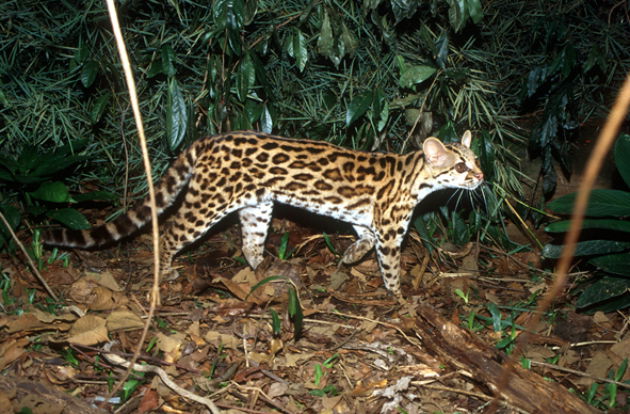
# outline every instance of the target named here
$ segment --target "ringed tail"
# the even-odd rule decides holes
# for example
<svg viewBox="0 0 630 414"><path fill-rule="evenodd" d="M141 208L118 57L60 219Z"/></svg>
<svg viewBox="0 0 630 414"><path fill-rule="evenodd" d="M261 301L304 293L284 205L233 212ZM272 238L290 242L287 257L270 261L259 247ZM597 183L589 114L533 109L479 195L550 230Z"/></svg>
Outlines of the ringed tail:
<svg viewBox="0 0 630 414"><path fill-rule="evenodd" d="M126 213L109 222L88 230L74 230L63 228L52 229L43 234L43 243L47 245L80 248L86 248L99 247L121 239L132 234L151 221L149 196L147 196ZM191 178L198 155L202 153L201 148L208 140L197 140L188 149L181 153L176 160L161 178L156 186L156 205L159 214L172 204Z"/></svg>

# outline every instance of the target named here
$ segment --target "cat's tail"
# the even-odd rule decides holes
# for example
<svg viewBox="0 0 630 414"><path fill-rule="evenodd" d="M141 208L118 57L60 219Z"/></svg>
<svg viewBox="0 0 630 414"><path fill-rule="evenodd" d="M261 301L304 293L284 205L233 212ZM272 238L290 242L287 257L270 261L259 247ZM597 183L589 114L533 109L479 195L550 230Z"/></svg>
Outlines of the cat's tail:
<svg viewBox="0 0 630 414"><path fill-rule="evenodd" d="M103 246L130 235L151 221L149 196L147 196L126 213L107 223L87 230L72 230L63 228L53 229L43 234L43 243L47 245L80 248L87 248ZM189 181L198 157L206 145L210 145L211 140L203 139L195 142L188 149L181 153L177 159L166 172L155 187L156 204L159 215L174 202L181 191Z"/></svg>

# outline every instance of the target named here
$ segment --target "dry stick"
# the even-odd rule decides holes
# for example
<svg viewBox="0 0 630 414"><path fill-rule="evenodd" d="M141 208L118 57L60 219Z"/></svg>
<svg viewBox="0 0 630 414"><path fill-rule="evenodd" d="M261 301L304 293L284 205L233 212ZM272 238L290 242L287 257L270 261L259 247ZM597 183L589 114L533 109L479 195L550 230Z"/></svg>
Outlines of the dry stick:
<svg viewBox="0 0 630 414"><path fill-rule="evenodd" d="M549 308L552 302L559 294L565 285L570 264L574 254L584 218L591 190L606 155L613 143L630 105L630 73L626 78L615 103L595 145L577 194L570 228L565 237L563 253L559 261L554 282L538 305L532 318L526 323L524 331L516 342L516 346L511 355L504 364L502 374L497 384L496 394L497 398L505 388L513 369L516 364L516 359L527 342L529 335L536 327L545 311ZM487 412L492 413L496 412L498 399L495 399Z"/></svg>
<svg viewBox="0 0 630 414"><path fill-rule="evenodd" d="M119 54L125 75L135 122L137 126L139 139L148 186L151 215L151 223L153 243L154 263L153 276L153 286L151 292L151 297L149 314L140 339L127 371L123 377L113 388L105 402L120 389L129 375L138 358L147 335L159 296L159 236L156 204L150 160L149 159L142 119L139 106L135 84L125 44L122 35L114 2L114 0L106 0L106 2Z"/></svg>
<svg viewBox="0 0 630 414"><path fill-rule="evenodd" d="M26 258L34 273L36 277L42 284L48 293L55 301L55 302L59 302L59 300L53 291L49 286L46 281L43 277L39 272L36 265L35 265L30 256L21 242L17 237L12 228L0 210L0 218L11 235L13 239L20 248Z"/></svg>

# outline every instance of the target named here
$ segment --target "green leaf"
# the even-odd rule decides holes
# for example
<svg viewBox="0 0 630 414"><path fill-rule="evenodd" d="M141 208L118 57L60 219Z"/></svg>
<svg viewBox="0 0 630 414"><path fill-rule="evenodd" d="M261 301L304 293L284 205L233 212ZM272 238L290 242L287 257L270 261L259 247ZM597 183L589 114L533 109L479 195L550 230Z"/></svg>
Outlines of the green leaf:
<svg viewBox="0 0 630 414"><path fill-rule="evenodd" d="M288 312L291 319L294 325L295 334L294 336L297 340L301 335L303 324L303 315L299 299L293 285L289 285L288 294Z"/></svg>
<svg viewBox="0 0 630 414"><path fill-rule="evenodd" d="M287 284L288 282L286 277L284 276L279 275L275 275L263 279L251 287L250 292L246 295L245 300L256 290L260 287L264 285L273 281L280 280L284 280Z"/></svg>
<svg viewBox="0 0 630 414"><path fill-rule="evenodd" d="M281 333L281 321L279 316L277 312L272 308L270 308L269 311L271 315L272 321L272 332L274 336L279 336Z"/></svg>
<svg viewBox="0 0 630 414"><path fill-rule="evenodd" d="M586 214L588 216L602 217L609 216L619 217L630 216L630 192L626 192L618 190L600 189L594 189L591 194ZM576 193L571 193L554 200L547 204L547 207L554 212L562 214L569 214L572 212L576 196Z"/></svg>
<svg viewBox="0 0 630 414"><path fill-rule="evenodd" d="M420 1L416 0L390 0L392 11L394 15L396 24L405 19L412 17L421 3Z"/></svg>
<svg viewBox="0 0 630 414"><path fill-rule="evenodd" d="M346 114L346 127L348 127L354 123L357 119L364 115L372 103L373 101L373 92L364 92L353 99L349 105Z"/></svg>
<svg viewBox="0 0 630 414"><path fill-rule="evenodd" d="M41 200L50 202L61 203L70 202L71 200L68 189L64 183L58 181L53 182L45 182L40 185L35 191L29 193L32 197Z"/></svg>
<svg viewBox="0 0 630 414"><path fill-rule="evenodd" d="M630 222L626 221L609 219L587 219L583 221L582 229L590 229L594 228L599 229L604 229L617 231L630 232ZM563 221L555 222L548 225L545 229L546 232L566 232L570 228L571 220L565 220Z"/></svg>
<svg viewBox="0 0 630 414"><path fill-rule="evenodd" d="M80 80L82 84L85 88L89 88L93 83L95 79L98 72L98 63L93 60L88 60L83 66L81 71Z"/></svg>
<svg viewBox="0 0 630 414"><path fill-rule="evenodd" d="M175 57L175 53L173 49L170 45L163 45L160 50L161 58L161 72L170 78L176 74L176 70L174 65Z"/></svg>
<svg viewBox="0 0 630 414"><path fill-rule="evenodd" d="M317 44L318 49L321 54L331 59L335 65L339 65L339 61L340 60L336 59L336 55L334 52L334 41L333 32L329 17L327 12L324 12L324 16Z"/></svg>
<svg viewBox="0 0 630 414"><path fill-rule="evenodd" d="M449 41L448 32L445 30L435 42L435 49L437 50L436 57L436 62L439 67L443 69L447 66L448 56L449 51L448 47L449 45Z"/></svg>
<svg viewBox="0 0 630 414"><path fill-rule="evenodd" d="M21 215L19 209L10 204L0 204L0 210L9 224L13 230L17 229L21 219ZM0 227L3 231L6 230L4 222L0 222Z"/></svg>
<svg viewBox="0 0 630 414"><path fill-rule="evenodd" d="M449 21L453 29L458 32L465 26L467 16L466 11L466 0L447 0L450 5L448 12Z"/></svg>
<svg viewBox="0 0 630 414"><path fill-rule="evenodd" d="M617 140L614 147L614 157L617 168L619 172L626 184L626 185L630 186L630 134L622 134Z"/></svg>
<svg viewBox="0 0 630 414"><path fill-rule="evenodd" d="M81 193L73 196L75 202L90 201L110 201L115 200L119 197L117 194L105 191L92 191L94 192Z"/></svg>
<svg viewBox="0 0 630 414"><path fill-rule="evenodd" d="M327 247L330 251L332 253L335 255L337 255L339 254L334 247L334 245L333 245L329 235L327 233L323 232L322 235L325 243Z"/></svg>
<svg viewBox="0 0 630 414"><path fill-rule="evenodd" d="M467 6L468 12L474 24L478 24L482 19L484 15L482 9L481 0L467 0Z"/></svg>
<svg viewBox="0 0 630 414"><path fill-rule="evenodd" d="M623 276L630 276L630 252L625 252L627 253L613 254L596 257L589 260L589 263L593 264L602 270L607 272L612 273Z"/></svg>
<svg viewBox="0 0 630 414"><path fill-rule="evenodd" d="M620 382L618 381L622 381L626 371L628 367L628 358L624 358L615 373L614 380Z"/></svg>
<svg viewBox="0 0 630 414"><path fill-rule="evenodd" d="M46 212L48 217L57 221L61 223L65 226L71 229L76 230L80 230L89 229L91 226L87 219L81 213L74 209L70 208L64 208L50 211Z"/></svg>
<svg viewBox="0 0 630 414"><path fill-rule="evenodd" d="M288 248L289 236L290 236L289 232L285 232L282 236L280 242L280 244L278 248L278 258L281 260L286 260L290 254Z"/></svg>
<svg viewBox="0 0 630 414"><path fill-rule="evenodd" d="M20 210L12 205L8 204L0 204L0 210L4 215L12 230L16 230L18 227L21 220L21 215ZM0 248L4 248L5 244L11 246L14 244L9 244L12 240L10 233L3 222L0 222Z"/></svg>
<svg viewBox="0 0 630 414"><path fill-rule="evenodd" d="M109 105L111 94L106 92L100 96L95 100L93 105L90 111L90 119L93 125L99 122L108 105Z"/></svg>
<svg viewBox="0 0 630 414"><path fill-rule="evenodd" d="M487 304L487 308L491 316L491 317L493 324L493 328L495 332L498 332L502 331L502 318L501 313L496 304L495 304L491 302Z"/></svg>
<svg viewBox="0 0 630 414"><path fill-rule="evenodd" d="M417 84L422 82L431 77L435 73L437 69L431 66L425 65L405 65L404 69L401 71L401 75L399 81L399 85L404 88L410 88Z"/></svg>
<svg viewBox="0 0 630 414"><path fill-rule="evenodd" d="M608 276L604 276L587 287L577 299L576 304L577 308L583 308L606 302L608 307L605 309L611 311L625 308L630 306L630 303L628 291L630 290L630 278Z"/></svg>
<svg viewBox="0 0 630 414"><path fill-rule="evenodd" d="M170 78L168 82L166 123L167 141L172 152L179 146L185 137L188 121L188 117L186 105L181 91L175 78Z"/></svg>
<svg viewBox="0 0 630 414"><path fill-rule="evenodd" d="M273 129L273 120L268 108L267 103L266 103L264 104L263 105L263 111L261 115L261 130L266 133L271 133Z"/></svg>
<svg viewBox="0 0 630 414"><path fill-rule="evenodd" d="M606 254L619 252L630 249L630 242L626 242L606 240L589 240L577 243L574 256L586 256ZM554 245L548 244L543 247L542 256L549 258L558 258L561 256L564 245Z"/></svg>
<svg viewBox="0 0 630 414"><path fill-rule="evenodd" d="M239 66L236 82L237 92L238 97L241 102L245 102L245 101L250 90L254 85L256 79L255 76L255 68L250 55L246 53Z"/></svg>
<svg viewBox="0 0 630 414"><path fill-rule="evenodd" d="M308 52L306 43L306 39L304 35L301 31L296 29L294 33L289 36L286 48L287 52L290 56L296 60L296 63L300 72L303 71L308 60Z"/></svg>

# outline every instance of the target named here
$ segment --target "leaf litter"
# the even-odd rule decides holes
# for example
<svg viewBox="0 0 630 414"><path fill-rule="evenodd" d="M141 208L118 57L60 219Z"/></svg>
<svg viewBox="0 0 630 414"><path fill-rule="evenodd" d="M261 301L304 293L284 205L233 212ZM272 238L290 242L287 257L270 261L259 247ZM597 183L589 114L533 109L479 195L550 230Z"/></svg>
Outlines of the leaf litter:
<svg viewBox="0 0 630 414"><path fill-rule="evenodd" d="M428 349L415 325L414 311L421 302L457 326L466 328L492 348L518 330L529 313L515 311L548 285L548 279L532 282L526 256L497 254L475 244L456 250L447 247L427 258L419 239L410 236L403 252L403 267L409 277L404 306L385 293L373 252L355 266L338 266L338 253L353 241L346 236L327 236L337 252L332 252L323 236L287 221L274 221L275 233L268 239L266 260L255 272L239 261L238 230L235 226L211 237L204 245L179 257L180 279L161 284L162 305L157 311L140 362L162 371L179 387L202 398L202 403L185 397L157 379L157 370L130 377L135 382L121 408L106 401L102 408L127 412L209 412L203 401L208 400L225 412L339 413L438 412L478 412L493 398L492 387L449 357ZM100 403L122 368L103 356L105 343L110 354L127 361L138 339L148 310L147 289L150 269L145 236L112 250L90 253L89 266L76 255L67 269L54 262L42 272L71 307L46 305L45 294L15 260L2 260L4 273L12 275L12 288L3 295L3 313L0 317L0 367L7 376L41 383L53 390L69 392L88 403ZM597 379L609 377L609 372L629 357L630 337L622 315L614 314L577 315L570 307L556 309L557 320L544 320L524 354L533 361L551 365L532 369L564 386L585 392ZM289 316L290 291L295 288L303 316L301 333ZM28 403L16 397L19 387L14 384L14 392L0 387L0 402L14 408ZM291 250L285 260L277 260L278 239L288 231ZM509 401L501 406L500 412L524 412L517 404ZM26 296L35 289L35 300L29 303ZM493 312L488 302L502 305ZM213 250L210 260L202 254ZM626 371L620 381L629 379ZM620 388L620 396L629 390Z"/></svg>

